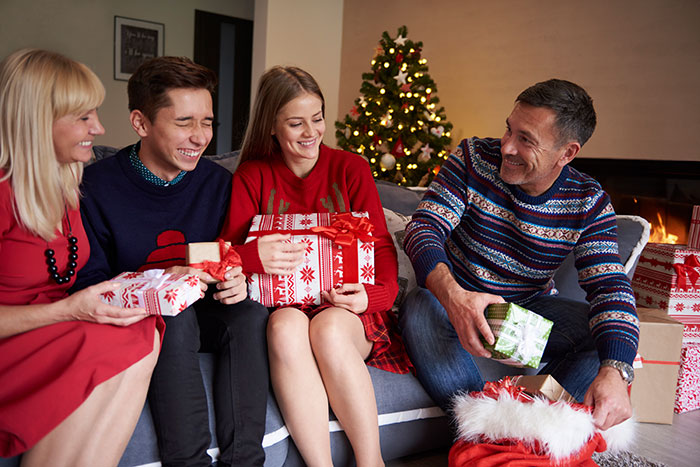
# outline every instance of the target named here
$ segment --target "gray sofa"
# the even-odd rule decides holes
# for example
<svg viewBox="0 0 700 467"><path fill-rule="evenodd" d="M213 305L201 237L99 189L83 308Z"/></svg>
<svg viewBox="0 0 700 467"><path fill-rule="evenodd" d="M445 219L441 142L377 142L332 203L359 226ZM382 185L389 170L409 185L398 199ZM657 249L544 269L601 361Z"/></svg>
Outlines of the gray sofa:
<svg viewBox="0 0 700 467"><path fill-rule="evenodd" d="M412 374L399 375L369 367L378 407L382 453L385 461L450 445L451 437L447 418L425 392L416 378ZM263 442L266 454L265 466L300 466L304 465L285 427L273 394L269 391L265 438ZM399 187L390 183L378 181L377 186L390 229L397 245L401 245L403 226L421 199L422 192ZM119 466L155 466L160 465L150 413L146 405ZM629 216L618 216L620 252L628 274L631 278L639 255L648 238L649 227L645 219ZM352 450L339 424L332 416L329 424L334 465L353 465ZM572 257L568 259L556 276L556 283L561 295L578 300L585 300L583 292L578 286ZM400 291L397 304L416 282L407 256L399 249L399 275ZM486 359L479 359L478 363L487 380L513 373L514 369ZM202 353L201 368L210 402L214 355ZM207 157L234 171L237 164L236 153ZM95 147L96 157L101 158L114 152L111 148ZM0 467L19 465L18 458L0 460ZM209 453L215 458L218 451L215 437ZM214 433L214 416L210 405L210 431Z"/></svg>

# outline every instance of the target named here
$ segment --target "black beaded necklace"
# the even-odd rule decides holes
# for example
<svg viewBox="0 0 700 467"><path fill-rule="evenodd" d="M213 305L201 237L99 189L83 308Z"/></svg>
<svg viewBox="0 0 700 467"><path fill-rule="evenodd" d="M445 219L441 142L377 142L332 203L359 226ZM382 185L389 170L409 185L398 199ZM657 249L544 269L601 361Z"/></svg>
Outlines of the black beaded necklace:
<svg viewBox="0 0 700 467"><path fill-rule="evenodd" d="M49 248L47 243L47 248L44 253L46 258L47 270L51 279L53 279L58 285L68 283L75 274L75 271L77 267L78 253L77 255L78 248L77 244L78 240L72 233L72 229L69 217L66 208L65 215L68 227L68 245L67 249L69 253L68 258L69 261L67 266L68 268L64 276L61 276L56 265L55 253L53 249Z"/></svg>

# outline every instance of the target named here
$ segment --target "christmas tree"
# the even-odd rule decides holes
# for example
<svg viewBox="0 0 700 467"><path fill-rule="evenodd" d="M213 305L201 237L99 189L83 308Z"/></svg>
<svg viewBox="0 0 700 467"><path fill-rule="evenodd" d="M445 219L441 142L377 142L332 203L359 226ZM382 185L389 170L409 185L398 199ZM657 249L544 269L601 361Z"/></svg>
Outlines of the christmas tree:
<svg viewBox="0 0 700 467"><path fill-rule="evenodd" d="M344 120L336 122L336 135L339 146L346 150L361 154L369 161L375 178L394 182L400 185L415 186L426 186L434 177L442 163L449 155L451 123L447 122L443 107L437 107L439 101L435 84L427 72L427 59L421 57L422 42L413 42L407 38L407 28L403 26L398 29L398 36L393 40L385 30L371 62L372 71L362 75L361 96L355 100L354 105Z"/></svg>

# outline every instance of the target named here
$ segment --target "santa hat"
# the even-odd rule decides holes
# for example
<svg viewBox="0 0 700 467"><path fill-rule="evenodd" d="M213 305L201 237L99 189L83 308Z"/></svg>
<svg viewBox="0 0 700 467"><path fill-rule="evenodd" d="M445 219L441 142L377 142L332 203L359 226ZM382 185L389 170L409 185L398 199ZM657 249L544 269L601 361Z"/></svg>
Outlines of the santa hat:
<svg viewBox="0 0 700 467"><path fill-rule="evenodd" d="M453 407L458 433L458 440L450 452L449 463L450 467L467 466L491 466L508 464L512 466L561 465L594 466L591 456L594 451L621 451L630 447L634 439L635 424L631 419L602 432L595 427L590 407L560 401L556 402L524 393L524 388L513 386L507 377L497 383L487 383L483 391L460 395L455 398Z"/></svg>

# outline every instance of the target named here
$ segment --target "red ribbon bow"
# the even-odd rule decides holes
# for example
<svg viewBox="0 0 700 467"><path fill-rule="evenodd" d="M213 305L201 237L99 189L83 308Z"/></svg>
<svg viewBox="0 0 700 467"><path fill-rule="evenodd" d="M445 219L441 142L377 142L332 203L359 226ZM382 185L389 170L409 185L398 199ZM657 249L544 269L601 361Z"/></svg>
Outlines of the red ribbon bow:
<svg viewBox="0 0 700 467"><path fill-rule="evenodd" d="M470 394L470 395L474 396L478 395L486 398L499 399L502 394L509 394L514 399L523 402L532 402L533 398L526 393L524 387L514 385L510 377L507 376L495 382L486 382L481 392L477 391Z"/></svg>
<svg viewBox="0 0 700 467"><path fill-rule="evenodd" d="M191 264L188 266L200 269L209 274L216 279L220 281L225 281L225 274L230 268L243 265L241 259L238 253L222 239L218 239L219 245L220 261L212 261L206 260L200 263Z"/></svg>
<svg viewBox="0 0 700 467"><path fill-rule="evenodd" d="M673 267L677 275L677 287L681 289L686 289L693 288L697 283L700 278L700 262L696 255L688 255L685 259L684 263L680 264L673 264Z"/></svg>
<svg viewBox="0 0 700 467"><path fill-rule="evenodd" d="M365 242L374 242L376 239L371 235L374 227L367 217L356 217L349 213L342 213L334 216L334 220L330 226L319 226L310 228L313 232L328 237L335 243L342 246L348 246L352 245L354 241L359 240Z"/></svg>

